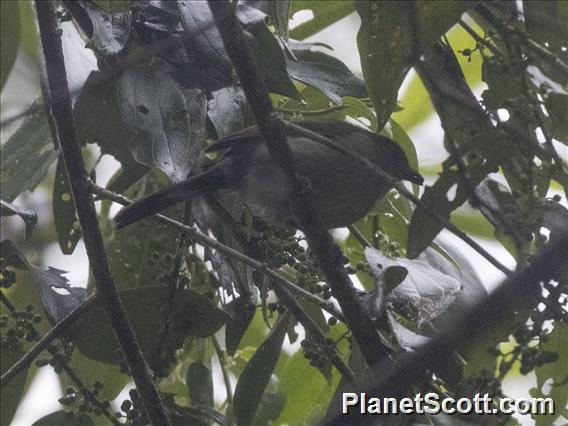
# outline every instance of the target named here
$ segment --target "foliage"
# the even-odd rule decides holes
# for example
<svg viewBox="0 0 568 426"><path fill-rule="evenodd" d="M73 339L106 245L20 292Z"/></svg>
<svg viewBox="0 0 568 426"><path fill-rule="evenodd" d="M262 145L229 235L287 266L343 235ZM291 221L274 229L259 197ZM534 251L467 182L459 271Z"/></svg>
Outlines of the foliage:
<svg viewBox="0 0 568 426"><path fill-rule="evenodd" d="M488 295L474 264L439 232L452 223L471 236L490 239L510 252L522 268L568 230L568 210L551 188L568 194L566 151L568 98L567 1L507 3L481 2L284 1L239 0L234 9L276 108L289 122L345 120L392 138L404 150L411 166L427 176L427 186L411 188L421 202L418 207L395 188L338 241L347 271L364 285L355 294L389 350L396 356L421 347ZM369 369L352 334L333 304L333 293L303 237L257 221L240 201L227 194L196 199L190 205L165 211L170 217L195 226L221 243L258 261L256 268L216 246L196 244L191 233L169 223L145 220L119 231L113 228L109 200L100 194L99 224L79 223L64 159L52 138L56 133L42 105L46 96L38 98L14 134L1 145L2 216L24 221L25 236L8 230L1 256L2 317L2 375L46 332L47 321L54 326L78 305L89 304L78 320L30 367L22 369L2 391L2 424L9 424L37 367L52 366L68 389L58 410L37 421L36 425L117 423L144 424L148 421L138 392L118 402L119 414L104 412L131 378L100 299L86 299L93 283L70 283L60 269L38 267L37 253L56 240L63 255L73 254L82 237L81 226L100 226L116 287L174 424L311 424L322 420L348 379L338 364L362 379ZM121 165L106 188L135 200L197 172L209 160L203 150L211 141L254 124L254 118L206 2L187 1L91 2L62 2L59 19L73 20L98 60L98 69L89 74L74 103L74 123L86 157L94 146ZM500 399L502 381L514 371L537 376L531 396L553 397L559 407L566 406L566 371L568 271L564 268L554 281L543 283L542 297L499 324L489 323L476 340L453 355L466 363L415 379L415 390L434 390L456 397L488 392ZM9 72L17 70L17 54L36 54L36 25L26 3L2 2L1 83L4 97ZM302 41L351 13L357 13L362 22L356 38L364 78L355 75L325 44ZM443 126L447 159L435 165L420 164L416 151L421 136L408 133L435 113ZM269 266L296 286L294 306L273 295L281 283L265 273ZM26 203L38 186L52 194L53 222L44 209L33 212ZM290 19L301 10L310 10L314 18L290 29ZM227 395L223 401L212 369L219 362ZM566 409L536 419L537 424L552 424ZM401 86L412 67L417 71L403 94ZM322 334L306 331L305 320ZM92 167L91 178L96 181L98 161Z"/></svg>

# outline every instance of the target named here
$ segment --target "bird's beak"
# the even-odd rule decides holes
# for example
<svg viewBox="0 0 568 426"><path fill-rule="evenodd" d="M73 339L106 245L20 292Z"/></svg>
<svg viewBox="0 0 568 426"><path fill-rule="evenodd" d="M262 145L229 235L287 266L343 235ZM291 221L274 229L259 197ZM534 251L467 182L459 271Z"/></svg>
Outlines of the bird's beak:
<svg viewBox="0 0 568 426"><path fill-rule="evenodd" d="M423 184L424 180L423 176L419 173L411 169L406 170L403 175L403 180L406 180L416 184L421 185Z"/></svg>

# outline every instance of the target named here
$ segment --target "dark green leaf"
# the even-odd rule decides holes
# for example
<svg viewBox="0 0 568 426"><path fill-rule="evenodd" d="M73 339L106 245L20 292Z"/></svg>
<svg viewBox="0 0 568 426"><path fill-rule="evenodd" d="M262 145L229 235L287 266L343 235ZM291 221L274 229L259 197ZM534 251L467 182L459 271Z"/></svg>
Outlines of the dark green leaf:
<svg viewBox="0 0 568 426"><path fill-rule="evenodd" d="M286 404L287 398L280 388L278 380L273 377L262 396L261 400L258 407L252 424L257 425L263 425L268 424L278 418Z"/></svg>
<svg viewBox="0 0 568 426"><path fill-rule="evenodd" d="M85 414L81 414L77 415L72 412L57 411L43 417L35 422L34 422L32 426L95 426L94 421L90 417Z"/></svg>
<svg viewBox="0 0 568 426"><path fill-rule="evenodd" d="M42 304L48 318L52 324L56 324L84 301L87 296L87 291L83 288L70 286L68 280L62 275L68 272L50 267L46 270L35 268L32 269L33 276L39 288Z"/></svg>
<svg viewBox="0 0 568 426"><path fill-rule="evenodd" d="M92 389L96 381L104 385L100 390L98 396L101 400L107 400L111 401L117 398L119 394L130 381L130 377L122 371L119 366L96 361L83 355L79 350L74 350L69 365L70 367L83 382L87 388ZM75 386L75 383L65 374L60 376L62 387Z"/></svg>
<svg viewBox="0 0 568 426"><path fill-rule="evenodd" d="M129 139L131 151L137 161L148 166L155 165L167 175L172 181L177 182L186 179L190 171L191 137L190 123L186 101L179 85L173 78L164 72L157 69L147 68L131 68L124 71L118 83L119 105L122 121L129 131L130 135Z"/></svg>
<svg viewBox="0 0 568 426"><path fill-rule="evenodd" d="M122 164L125 183L118 187L123 189L136 177L140 177L146 168L135 160L128 145L128 132L121 119L117 96L117 78L110 81L99 72L93 71L88 77L74 106L74 116L80 144L95 143L100 147L102 153L111 155Z"/></svg>
<svg viewBox="0 0 568 426"><path fill-rule="evenodd" d="M28 369L24 368L13 378L7 386L2 386L0 394L1 399L0 422L3 425L10 425L14 415L23 395ZM25 353L21 345L17 340L9 344L5 342L3 334L2 339L2 346L0 352L0 372L2 375L20 359Z"/></svg>
<svg viewBox="0 0 568 426"><path fill-rule="evenodd" d="M38 99L32 106L30 112L20 127L1 148L0 169L0 179L2 183L0 187L1 199L11 202L20 194L26 190L33 191L46 175L49 167L58 155L53 146L49 124Z"/></svg>
<svg viewBox="0 0 568 426"><path fill-rule="evenodd" d="M376 110L380 129L384 125L395 108L399 89L407 73L422 50L430 47L441 36L452 27L466 10L475 5L475 1L449 2L380 2L358 1L356 7L362 22L357 38L363 72L369 93ZM416 41L420 41L419 47L411 45Z"/></svg>
<svg viewBox="0 0 568 426"><path fill-rule="evenodd" d="M296 42L291 42L291 48L295 58L286 58L287 68L291 77L306 84L314 86L320 90L337 105L341 105L341 97L348 96L355 98L365 98L368 96L364 81L354 75L343 62L331 56L319 51L314 51L309 48L297 48L300 44Z"/></svg>
<svg viewBox="0 0 568 426"><path fill-rule="evenodd" d="M408 271L404 266L391 266L385 269L382 278L384 282L386 295L390 294L391 291L405 280L408 274Z"/></svg>
<svg viewBox="0 0 568 426"><path fill-rule="evenodd" d="M228 313L231 315L231 319L227 322L225 338L226 351L230 357L234 355L244 334L248 328L254 317L256 309L257 294L252 292L250 293L239 297L230 302L227 306Z"/></svg>
<svg viewBox="0 0 568 426"><path fill-rule="evenodd" d="M171 226L151 220L143 220L115 232L111 241L107 244L107 248L111 269L116 280L118 287L122 289L152 286L160 283L160 276L169 266L163 255L168 254L173 255L176 251L176 241L178 232Z"/></svg>
<svg viewBox="0 0 568 426"><path fill-rule="evenodd" d="M128 189L142 178L148 173L149 169L148 167L133 161L130 165L125 168L121 168L109 181L107 185L107 189L114 192L122 193Z"/></svg>
<svg viewBox="0 0 568 426"><path fill-rule="evenodd" d="M119 291L119 295L124 304L127 311L128 317L144 353L148 356L155 354L161 340L165 319L170 315L172 320L165 349L172 348L178 348L188 336L208 337L217 331L227 320L227 314L217 308L205 297L187 290L178 291L173 308L170 313L165 311L168 307L168 287L145 287L135 289ZM75 342L82 353L90 358L103 362L117 364L122 362L122 355L113 333L112 328L101 302L96 300L95 306L81 317L69 331L68 336Z"/></svg>
<svg viewBox="0 0 568 426"><path fill-rule="evenodd" d="M302 40L316 33L335 22L348 15L354 11L353 1L349 0L333 1L309 0L294 0L292 3L291 16L295 13L302 10L311 10L313 14L313 19L299 25L291 31L291 36L296 39Z"/></svg>
<svg viewBox="0 0 568 426"><path fill-rule="evenodd" d="M303 351L298 351L292 356L277 365L276 374L280 381L280 388L287 397L286 405L274 424L288 424L292 425L307 424L319 424L339 382L339 375L335 369L332 371L333 379L331 386L317 369L313 367L305 357ZM335 326L340 333L346 331L339 326ZM344 353L348 352L346 348Z"/></svg>
<svg viewBox="0 0 568 426"><path fill-rule="evenodd" d="M266 1L267 5L268 13L274 26L276 30L277 34L285 40L288 40L289 36L289 28L288 28L290 17L290 13L292 4L292 0L282 0L278 1Z"/></svg>
<svg viewBox="0 0 568 426"><path fill-rule="evenodd" d="M289 318L286 313L279 320L266 340L260 345L252 358L246 366L240 377L235 390L233 410L239 425L246 425L251 424L261 400L263 394L269 382L279 357L288 326Z"/></svg>
<svg viewBox="0 0 568 426"><path fill-rule="evenodd" d="M301 96L288 74L285 56L281 45L265 24L261 21L253 25L249 25L247 29L253 36L249 43L252 45L260 72L270 91L282 95L301 100Z"/></svg>
<svg viewBox="0 0 568 426"><path fill-rule="evenodd" d="M0 2L0 55L0 90L4 88L4 85L13 66L18 52L20 41L20 15L18 2L12 1Z"/></svg>
<svg viewBox="0 0 568 426"><path fill-rule="evenodd" d="M65 254L72 254L82 234L76 212L71 189L65 168L63 157L60 156L57 163L53 194L53 206L54 222L58 240L61 251Z"/></svg>
<svg viewBox="0 0 568 426"><path fill-rule="evenodd" d="M25 238L28 239L33 229L37 223L38 218L36 213L30 210L18 207L12 204L2 200L0 200L1 212L1 216L8 216L17 215L24 221L25 225Z"/></svg>
<svg viewBox="0 0 568 426"><path fill-rule="evenodd" d="M32 61L37 61L37 54L39 43L39 38L36 18L34 5L28 2L17 2L20 10L21 34L21 45Z"/></svg>
<svg viewBox="0 0 568 426"><path fill-rule="evenodd" d="M213 396L213 386L212 371L200 362L193 362L188 368L186 375L186 381L192 406L204 406L213 407L214 403Z"/></svg>

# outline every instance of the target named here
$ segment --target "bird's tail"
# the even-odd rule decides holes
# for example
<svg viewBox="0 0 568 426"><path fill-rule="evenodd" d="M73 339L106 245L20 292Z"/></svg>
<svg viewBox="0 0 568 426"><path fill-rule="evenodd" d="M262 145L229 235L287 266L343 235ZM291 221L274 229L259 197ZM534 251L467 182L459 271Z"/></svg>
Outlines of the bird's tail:
<svg viewBox="0 0 568 426"><path fill-rule="evenodd" d="M134 203L124 208L116 215L115 219L116 227L120 229L130 224L157 213L169 207L174 205L215 190L225 187L226 183L222 173L219 169L213 168L205 172L190 178L182 182L166 187L153 194Z"/></svg>

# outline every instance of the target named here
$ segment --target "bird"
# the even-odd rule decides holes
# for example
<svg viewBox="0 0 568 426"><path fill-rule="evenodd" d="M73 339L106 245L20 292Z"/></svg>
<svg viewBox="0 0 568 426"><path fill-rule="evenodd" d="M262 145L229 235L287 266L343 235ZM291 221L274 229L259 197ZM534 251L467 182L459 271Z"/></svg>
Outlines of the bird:
<svg viewBox="0 0 568 426"><path fill-rule="evenodd" d="M423 177L410 167L403 150L390 138L373 133L359 126L340 121L321 122L305 121L297 125L328 138L331 146L306 136L299 131L287 130L287 138L297 173L305 179L312 197L314 207L326 229L345 227L359 220L371 210L376 201L383 198L392 187L392 183L384 180L361 161L347 154L351 152L364 158L397 180L404 180L419 184L423 184ZM257 126L252 126L220 138L204 151L218 153L217 159L203 166L203 171L183 181L166 187L122 209L115 217L115 225L119 229L181 202L217 191L236 193L249 208L252 214L273 225L299 229L291 207L292 184L289 177L271 156Z"/></svg>

